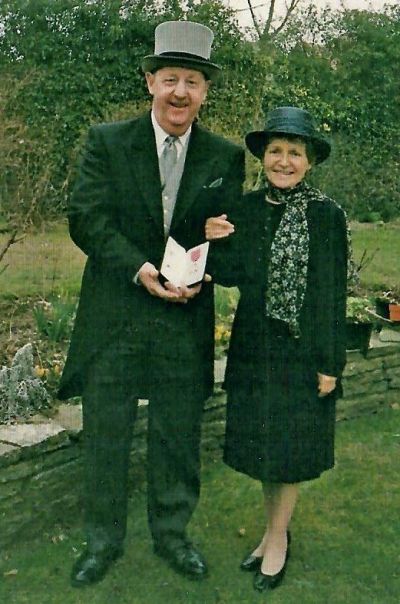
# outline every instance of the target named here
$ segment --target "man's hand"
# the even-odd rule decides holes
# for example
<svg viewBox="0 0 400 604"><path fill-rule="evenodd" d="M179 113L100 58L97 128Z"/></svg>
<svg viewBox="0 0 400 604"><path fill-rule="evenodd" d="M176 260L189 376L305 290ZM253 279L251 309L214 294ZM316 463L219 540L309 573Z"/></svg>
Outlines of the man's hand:
<svg viewBox="0 0 400 604"><path fill-rule="evenodd" d="M171 284L167 287L163 287L159 280L159 272L152 263L146 262L142 266L138 272L138 279L142 285L146 288L150 295L164 299L171 302L182 302L179 290Z"/></svg>
<svg viewBox="0 0 400 604"><path fill-rule="evenodd" d="M322 398L329 394L335 389L336 385L337 378L335 377L322 374L318 373L318 390L319 392L318 397Z"/></svg>
<svg viewBox="0 0 400 604"><path fill-rule="evenodd" d="M186 303L197 295L201 290L202 285L200 284L193 287L189 287L185 286L177 287L169 282L165 282L165 288L172 292L176 292L179 297L177 301L182 303Z"/></svg>
<svg viewBox="0 0 400 604"><path fill-rule="evenodd" d="M138 270L138 279L151 295L161 298L169 302L186 304L190 300L196 296L201 290L202 285L201 283L193 287L187 287L185 286L177 287L170 282L166 282L164 286L159 282L159 271L151 263L147 262ZM211 281L210 275L206 274L203 281L207 282Z"/></svg>
<svg viewBox="0 0 400 604"><path fill-rule="evenodd" d="M227 214L222 214L221 216L208 218L205 225L205 236L207 240L212 240L219 239L227 237L234 232L234 225L227 220Z"/></svg>
<svg viewBox="0 0 400 604"><path fill-rule="evenodd" d="M193 287L182 286L178 288L171 283L166 281L165 286L169 291L174 291L179 294L179 301L184 303L195 297L200 292L202 287L202 282ZM205 273L203 280L203 282L211 282L212 278L209 274Z"/></svg>

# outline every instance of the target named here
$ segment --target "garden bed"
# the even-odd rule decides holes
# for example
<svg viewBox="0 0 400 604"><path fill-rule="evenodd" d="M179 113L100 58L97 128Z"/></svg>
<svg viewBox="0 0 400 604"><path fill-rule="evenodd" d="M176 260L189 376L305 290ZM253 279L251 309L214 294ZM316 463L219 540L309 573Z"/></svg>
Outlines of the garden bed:
<svg viewBox="0 0 400 604"><path fill-rule="evenodd" d="M30 538L57 525L67 526L81 520L82 457L81 444L81 405L62 404L51 419L42 415L34 416L30 421L9 426L0 426L0 549L20 537ZM337 420L343 420L381 411L386 408L400 409L400 344L381 346L370 349L365 357L358 352L350 352L343 380L344 397L337 404ZM202 445L204 458L220 459L225 427L225 394L218 388L223 380L225 359L216 362L216 393L207 403L204 415ZM130 467L130 485L141 488L145 481L147 404L142 400L135 428Z"/></svg>

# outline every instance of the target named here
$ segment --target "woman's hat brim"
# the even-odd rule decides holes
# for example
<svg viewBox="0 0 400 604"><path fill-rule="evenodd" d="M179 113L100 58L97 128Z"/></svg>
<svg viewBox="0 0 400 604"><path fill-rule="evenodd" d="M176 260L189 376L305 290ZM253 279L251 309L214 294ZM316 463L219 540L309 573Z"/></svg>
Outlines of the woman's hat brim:
<svg viewBox="0 0 400 604"><path fill-rule="evenodd" d="M199 57L185 56L180 55L168 54L168 56L156 55L150 55L143 58L141 65L143 72L154 72L159 69L166 67L180 67L188 69L191 69L202 72L208 80L216 81L220 74L221 68L217 65Z"/></svg>
<svg viewBox="0 0 400 604"><path fill-rule="evenodd" d="M271 138L284 138L288 136L295 137L311 142L314 148L316 156L316 163L321 163L327 159L331 151L331 145L329 141L321 136L311 136L297 131L270 131L262 130L260 131L252 131L245 136L245 143L250 152L259 159L263 159L266 147Z"/></svg>

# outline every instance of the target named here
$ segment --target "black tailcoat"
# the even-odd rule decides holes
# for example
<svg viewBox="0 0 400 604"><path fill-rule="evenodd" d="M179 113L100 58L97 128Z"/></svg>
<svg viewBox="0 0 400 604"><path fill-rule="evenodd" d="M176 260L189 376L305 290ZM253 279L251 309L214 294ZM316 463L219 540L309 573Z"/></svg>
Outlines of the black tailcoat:
<svg viewBox="0 0 400 604"><path fill-rule="evenodd" d="M75 325L59 392L60 399L82 394L86 461L86 517L89 549L99 549L110 543L120 547L126 531L128 461L138 398L150 399L148 437L148 505L150 527L154 540L185 539L185 530L199 496L199 454L200 426L203 403L213 388L214 330L213 284L203 283L200 293L186 304L170 303L150 295L144 287L132 281L145 261L160 268L165 246L159 167L154 132L149 114L133 120L96 126L91 129L68 211L71 238L87 255ZM243 149L193 123L182 177L169 234L187 249L205 241L205 219L228 210L240 199L244 168ZM213 276L230 245L228 241L212 244L207 269Z"/></svg>
<svg viewBox="0 0 400 604"><path fill-rule="evenodd" d="M149 398L149 373L155 371L151 356L154 348L160 365L156 371L169 374L183 361L188 371L194 371L197 385L206 395L210 394L213 382L214 313L213 306L213 285L204 284L201 293L187 305L169 304L158 298L150 296L144 288L134 284L132 279L144 262L148 261L160 268L165 245L160 179L155 140L150 114L134 120L97 126L91 129L86 150L68 212L71 238L88 256L83 277L79 305L68 356L60 387L60 399L81 394L88 365L93 357L128 329L132 332L131 342L137 354L134 370L137 377L137 396ZM204 225L207 218L230 208L240 196L244 170L244 153L239 147L207 131L195 123L192 128L185 165L169 235L187 249L205 240ZM207 270L211 273L225 244L217 244L211 251Z"/></svg>

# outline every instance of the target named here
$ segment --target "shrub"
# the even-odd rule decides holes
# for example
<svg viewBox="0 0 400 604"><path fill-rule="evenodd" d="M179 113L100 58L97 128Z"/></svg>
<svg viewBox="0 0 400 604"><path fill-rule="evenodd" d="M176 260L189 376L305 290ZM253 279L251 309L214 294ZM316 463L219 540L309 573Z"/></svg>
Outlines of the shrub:
<svg viewBox="0 0 400 604"><path fill-rule="evenodd" d="M62 299L60 295L49 301L43 300L37 303L33 309L33 313L39 335L47 337L51 342L59 342L68 338L71 332L75 314L76 305L76 301L66 300Z"/></svg>
<svg viewBox="0 0 400 604"><path fill-rule="evenodd" d="M340 135L333 138L333 147L332 154L328 161L315 169L311 178L311 182L335 199L346 211L350 219L355 219L361 222L374 222L391 220L400 214L400 206L399 165L396 154L387 153L386 149L395 149L395 140L391 144L389 140L384 141L379 139L358 141L347 136Z"/></svg>
<svg viewBox="0 0 400 604"><path fill-rule="evenodd" d="M5 423L16 418L28 417L38 410L50 404L50 397L39 378L35 374L33 363L33 357L32 344L28 343L18 350L15 355L10 367L3 366L0 372L0 423Z"/></svg>

